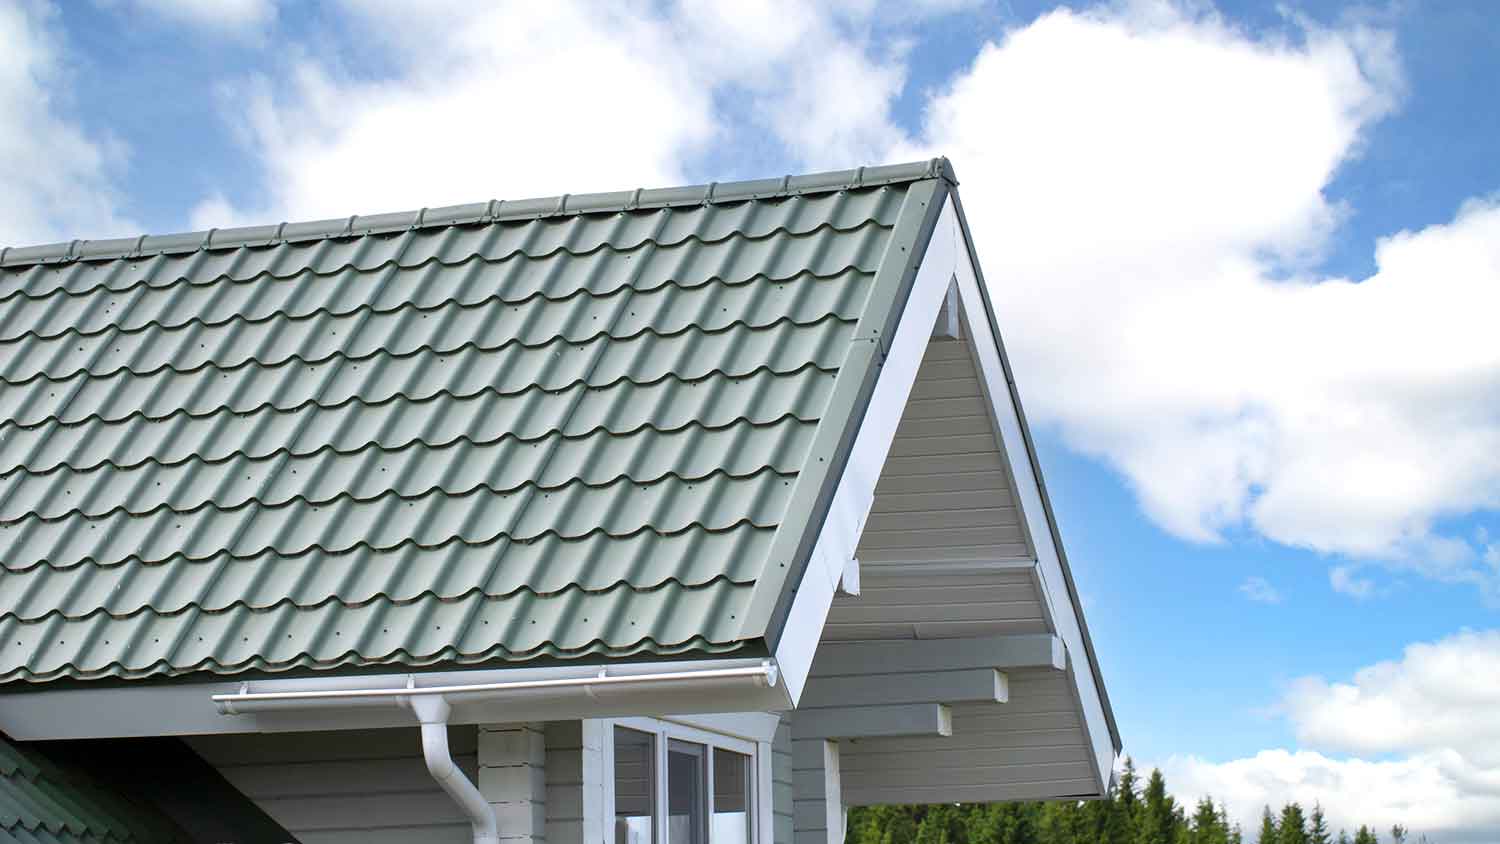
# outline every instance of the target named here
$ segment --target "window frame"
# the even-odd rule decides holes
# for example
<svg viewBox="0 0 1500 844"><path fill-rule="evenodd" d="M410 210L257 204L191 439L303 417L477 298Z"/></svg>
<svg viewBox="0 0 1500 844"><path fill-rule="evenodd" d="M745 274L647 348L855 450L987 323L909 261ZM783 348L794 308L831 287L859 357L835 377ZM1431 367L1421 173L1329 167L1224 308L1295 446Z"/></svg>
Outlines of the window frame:
<svg viewBox="0 0 1500 844"><path fill-rule="evenodd" d="M771 832L763 815L763 803L769 796L765 791L762 772L770 762L769 754L760 752L769 743L713 731L673 720L644 717L625 717L605 720L607 740L602 743L607 840L613 844L616 802L615 797L614 730L620 727L654 735L654 819L652 827L652 844L668 844L669 808L668 782L669 744L672 739L703 745L705 749L704 766L705 823L711 835L714 806L713 750L722 749L744 755L750 759L748 791L750 803L745 809L752 844L771 844Z"/></svg>

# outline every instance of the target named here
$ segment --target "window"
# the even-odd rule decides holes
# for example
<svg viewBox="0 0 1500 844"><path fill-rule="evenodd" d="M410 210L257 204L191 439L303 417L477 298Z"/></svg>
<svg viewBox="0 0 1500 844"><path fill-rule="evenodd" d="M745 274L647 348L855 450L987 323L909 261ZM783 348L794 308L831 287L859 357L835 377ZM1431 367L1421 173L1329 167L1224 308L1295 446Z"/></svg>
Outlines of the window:
<svg viewBox="0 0 1500 844"><path fill-rule="evenodd" d="M751 844L751 821L749 810L753 803L751 755L716 747L713 751L713 814L711 828L711 838L714 844Z"/></svg>
<svg viewBox="0 0 1500 844"><path fill-rule="evenodd" d="M755 742L663 721L633 718L617 721L613 729L614 844L755 844L756 807Z"/></svg>
<svg viewBox="0 0 1500 844"><path fill-rule="evenodd" d="M653 844L654 837L655 793L655 734L616 726L614 732L613 755L615 818L615 844Z"/></svg>
<svg viewBox="0 0 1500 844"><path fill-rule="evenodd" d="M706 834L705 816L706 812L705 787L707 776L704 756L706 749L705 745L669 739L667 787L668 817L668 844L705 844Z"/></svg>

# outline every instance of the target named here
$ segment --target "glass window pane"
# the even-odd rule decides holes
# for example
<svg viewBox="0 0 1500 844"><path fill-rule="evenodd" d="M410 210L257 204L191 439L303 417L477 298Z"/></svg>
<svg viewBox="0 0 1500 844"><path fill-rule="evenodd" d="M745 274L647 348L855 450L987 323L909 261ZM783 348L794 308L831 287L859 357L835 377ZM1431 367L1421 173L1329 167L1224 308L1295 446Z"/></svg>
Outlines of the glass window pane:
<svg viewBox="0 0 1500 844"><path fill-rule="evenodd" d="M702 745L672 739L668 744L667 798L669 815L668 822L668 844L705 844L706 830L706 748Z"/></svg>
<svg viewBox="0 0 1500 844"><path fill-rule="evenodd" d="M653 833L655 799L655 735L616 726L614 734L615 840L616 844L653 844Z"/></svg>
<svg viewBox="0 0 1500 844"><path fill-rule="evenodd" d="M751 756L715 747L713 754L713 815L711 831L711 844L749 844L751 833L749 809L751 805Z"/></svg>

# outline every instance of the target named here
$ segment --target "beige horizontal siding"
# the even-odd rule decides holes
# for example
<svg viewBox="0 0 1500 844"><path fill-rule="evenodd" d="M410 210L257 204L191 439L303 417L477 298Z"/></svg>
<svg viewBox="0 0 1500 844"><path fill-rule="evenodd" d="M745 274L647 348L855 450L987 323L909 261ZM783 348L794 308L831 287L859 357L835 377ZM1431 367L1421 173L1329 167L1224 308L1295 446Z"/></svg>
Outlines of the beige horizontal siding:
<svg viewBox="0 0 1500 844"><path fill-rule="evenodd" d="M841 770L845 802L852 806L887 802L978 801L1017 800L1063 795L1090 795L1097 790L1077 708L1063 672L1044 670L1010 672L1010 702L959 704L952 705L953 736L918 736L845 741L841 743Z"/></svg>
<svg viewBox="0 0 1500 844"><path fill-rule="evenodd" d="M430 842L462 844L471 840L471 829L450 797L441 791L426 771L417 728L333 732L206 736L188 739L192 747L260 808L305 844L380 844L418 840ZM477 730L473 727L450 727L450 746L460 768L471 778L477 777Z"/></svg>

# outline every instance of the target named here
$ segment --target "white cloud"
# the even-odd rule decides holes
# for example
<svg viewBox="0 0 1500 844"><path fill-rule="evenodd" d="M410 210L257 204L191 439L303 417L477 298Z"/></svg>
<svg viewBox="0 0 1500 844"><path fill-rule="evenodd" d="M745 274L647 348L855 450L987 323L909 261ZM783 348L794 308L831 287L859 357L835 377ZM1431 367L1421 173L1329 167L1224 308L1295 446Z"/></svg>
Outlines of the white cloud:
<svg viewBox="0 0 1500 844"><path fill-rule="evenodd" d="M159 17L175 23L222 35L250 36L259 34L277 18L276 0L123 0L126 4L138 12Z"/></svg>
<svg viewBox="0 0 1500 844"><path fill-rule="evenodd" d="M1279 591L1263 577L1257 576L1251 576L1239 585L1238 590L1250 600L1256 602L1274 604L1280 603L1283 599Z"/></svg>
<svg viewBox="0 0 1500 844"><path fill-rule="evenodd" d="M1191 14L1171 5L1139 3L1090 13L1054 12L990 45L930 106L921 140L906 157L942 152L955 159L969 216L1029 411L1059 428L1068 443L1121 471L1151 518L1179 537L1209 542L1246 527L1281 543L1419 568L1426 575L1457 581L1487 578L1477 547L1433 532L1439 518L1500 507L1500 360L1491 316L1500 310L1500 203L1475 200L1447 223L1385 238L1375 247L1376 273L1356 283L1307 271L1348 211L1323 192L1341 164L1357 153L1368 127L1397 106L1402 88L1392 41L1378 31L1309 29L1297 39L1251 36L1210 15Z"/></svg>
<svg viewBox="0 0 1500 844"><path fill-rule="evenodd" d="M1192 756L1170 758L1162 767L1176 794L1191 799L1208 794L1227 801L1248 829L1262 805L1297 800L1305 806L1321 801L1333 824L1352 827L1364 822L1384 828L1399 822L1444 842L1490 842L1500 839L1500 718L1500 631L1465 632L1431 643L1411 644L1399 661L1382 662L1356 672L1351 682L1331 682L1319 677L1302 678L1291 685L1278 708L1293 725L1300 744L1317 750L1268 750L1250 757L1217 764ZM1345 758L1326 753L1353 753L1375 759Z"/></svg>
<svg viewBox="0 0 1500 844"><path fill-rule="evenodd" d="M905 74L900 55L876 55L861 26L876 8L817 8L792 2L604 6L584 2L481 4L453 3L440 7L374 2L349 6L347 20L361 42L392 62L392 73L375 80L352 75L321 51L291 49L286 75L256 79L227 90L223 101L266 170L266 199L246 209L210 196L194 215L197 222L217 224L251 218L333 216L471 201L683 183L689 162L723 148L748 149L748 136L778 144L777 155L812 166L875 158L900 139L888 120L889 102L899 91ZM719 99L731 95L748 100L752 107L733 122Z"/></svg>
<svg viewBox="0 0 1500 844"><path fill-rule="evenodd" d="M0 245L27 245L76 237L104 237L127 234L136 227L120 218L114 173L123 166L126 153L119 141L91 136L61 110L68 93L64 47L56 31L53 7L37 3L0 1L0 113L5 115L0 128Z"/></svg>
<svg viewBox="0 0 1500 844"><path fill-rule="evenodd" d="M1480 632L1467 631L1433 643L1418 643L1406 647L1402 660L1382 662L1357 671L1350 683L1331 683L1315 676L1294 681L1282 704L1295 725L1300 741L1334 750L1365 754L1420 751L1453 750L1476 767L1496 769L1496 797L1500 797L1500 691L1500 630Z"/></svg>
<svg viewBox="0 0 1500 844"><path fill-rule="evenodd" d="M1347 564L1334 566L1329 572L1330 584L1334 591L1349 595L1359 599L1365 599L1373 596L1376 591L1375 582L1368 578L1361 577L1356 574L1359 567Z"/></svg>

